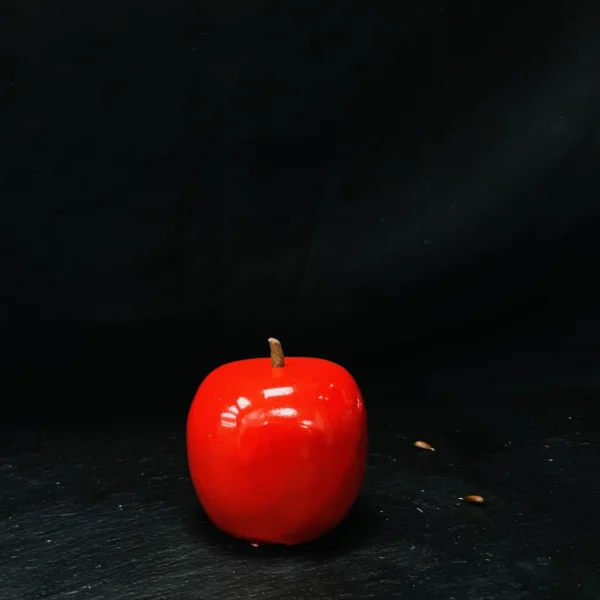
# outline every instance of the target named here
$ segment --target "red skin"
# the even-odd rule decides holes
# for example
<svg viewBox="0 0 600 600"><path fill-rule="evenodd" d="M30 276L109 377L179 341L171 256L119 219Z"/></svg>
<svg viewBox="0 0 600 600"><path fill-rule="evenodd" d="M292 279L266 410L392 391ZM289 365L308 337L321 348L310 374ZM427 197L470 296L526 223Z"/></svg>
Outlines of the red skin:
<svg viewBox="0 0 600 600"><path fill-rule="evenodd" d="M367 453L367 427L365 410L360 390L351 375L341 366L323 359L293 357L285 359L285 367L273 368L269 358L250 359L226 364L212 371L199 387L189 412L187 427L188 462L193 484L203 508L213 523L224 532L254 544L298 544L318 538L343 520L358 496L365 472Z"/></svg>

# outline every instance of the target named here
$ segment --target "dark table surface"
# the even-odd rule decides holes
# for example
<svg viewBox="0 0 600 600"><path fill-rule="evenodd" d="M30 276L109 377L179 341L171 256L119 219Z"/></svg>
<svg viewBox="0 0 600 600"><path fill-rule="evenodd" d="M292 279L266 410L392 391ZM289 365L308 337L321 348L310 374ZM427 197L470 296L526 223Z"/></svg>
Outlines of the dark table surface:
<svg viewBox="0 0 600 600"><path fill-rule="evenodd" d="M0 596L1 600L67 599L179 599L274 598L323 599L400 597L433 600L549 598L597 600L600 595L600 518L596 512L600 495L600 425L596 410L597 386L525 383L493 391L481 388L467 393L398 393L398 385L377 385L375 379L362 382L369 411L371 439L368 472L360 500L344 524L326 537L303 547L255 549L222 535L211 526L199 508L188 478L184 440L185 414L161 420L113 423L89 422L4 427L0 441L2 485L0 555ZM467 504L458 499L470 493L486 497L486 506ZM436 452L418 451L411 444L419 438L436 446Z"/></svg>

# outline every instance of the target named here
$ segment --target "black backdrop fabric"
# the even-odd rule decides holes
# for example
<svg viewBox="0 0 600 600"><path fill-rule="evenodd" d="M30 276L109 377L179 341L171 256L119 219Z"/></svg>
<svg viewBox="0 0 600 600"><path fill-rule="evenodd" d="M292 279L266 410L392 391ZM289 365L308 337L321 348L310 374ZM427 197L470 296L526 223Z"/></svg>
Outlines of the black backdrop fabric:
<svg viewBox="0 0 600 600"><path fill-rule="evenodd" d="M1 553L16 559L1 570L0 598L26 600L78 592L84 598L279 598L297 588L307 571L315 581L297 598L386 598L411 592L417 598L598 598L597 554L562 545L562 564L552 552L569 538L591 544L592 506L599 496L598 459L585 444L600 438L594 413L600 370L597 276L600 174L600 7L597 2L511 2L503 4L453 0L393 2L89 2L29 0L2 7L1 272L3 475L6 525L14 519ZM229 549L228 540L181 533L177 506L192 506L181 436L186 412L201 378L222 362L267 354L267 337L280 337L288 355L320 355L347 366L364 388L374 444L366 496L410 494L431 485L432 499L464 493L448 469L470 457L460 476L495 495L510 481L513 504L530 497L537 520L519 511L520 532L506 538L514 521L508 500L493 516L463 517L458 529L472 553L459 558L442 518L427 531L383 522L365 536L352 520L342 544L362 539L363 551L337 559L318 546L308 562L277 563L284 592L275 591L270 564ZM469 438L446 451L450 466L434 468L399 447L417 436L448 437L453 430ZM159 554L169 534L182 555L204 564L193 592L184 584L198 575ZM531 461L559 440L563 455L539 470L508 452L513 441ZM487 549L500 562L486 580L476 544L481 529L488 533L497 518ZM90 525L104 530L112 559L95 542L81 543L85 504ZM413 575L414 548L423 543L420 561L435 555L438 575ZM148 540L114 548L108 542L143 527ZM18 536L14 526L63 543L60 550ZM390 497L373 512L412 520ZM139 475L152 468L165 476L146 489ZM147 563L136 576L124 571L125 556ZM122 513L126 490L141 508ZM175 490L165 510L160 484ZM76 571L64 571L74 552L79 554ZM571 441L566 424L576 428L580 446ZM161 583L154 574L168 567L170 575ZM408 469L400 477L393 454ZM442 550L427 536L436 529ZM108 423L105 430L90 429L90 423ZM373 566L383 552L389 564Z"/></svg>
<svg viewBox="0 0 600 600"><path fill-rule="evenodd" d="M142 10L132 3L30 3L6 5L3 40L8 45L3 180L3 271L5 367L24 390L32 372L64 384L80 372L103 382L111 372L138 385L148 371L169 387L185 378L184 390L222 360L264 353L266 336L278 335L292 354L323 354L355 365L431 361L431 350L455 356L474 344L509 338L511 347L545 336L544 347L564 352L564 345L597 345L585 332L594 322L599 142L599 12L596 3L517 3L494 7L475 2L347 3L146 3Z"/></svg>
<svg viewBox="0 0 600 600"><path fill-rule="evenodd" d="M47 363L49 351L60 365L93 348L97 335L111 346L111 335L134 330L127 354L214 356L263 351L265 335L277 334L303 354L319 347L336 355L353 337L352 353L365 350L366 339L394 336L397 345L456 336L477 321L476 330L493 332L503 322L535 320L551 303L585 304L584 288L594 277L598 176L598 9L575 3L544 7L532 2L491 8L478 3L252 3L244 4L146 3L143 11L128 3L8 4L3 37L10 45L7 91L15 110L5 111L9 141L3 167L4 292L9 304L4 318L12 357ZM152 341L137 345L138 331L157 332ZM545 322L567 316L559 307Z"/></svg>

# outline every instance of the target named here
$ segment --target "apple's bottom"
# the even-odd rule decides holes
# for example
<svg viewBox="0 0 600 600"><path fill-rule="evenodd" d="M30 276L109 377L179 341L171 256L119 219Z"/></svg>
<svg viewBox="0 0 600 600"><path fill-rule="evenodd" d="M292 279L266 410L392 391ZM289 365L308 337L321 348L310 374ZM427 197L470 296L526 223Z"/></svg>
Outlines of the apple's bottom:
<svg viewBox="0 0 600 600"><path fill-rule="evenodd" d="M252 548L256 548L270 546L296 546L302 544L311 542L322 537L335 527L335 525L326 529L322 529L318 531L312 530L307 530L304 534L288 535L277 535L265 536L265 538L257 540L254 536L250 537L240 532L235 532L227 527L219 527L217 524L217 527L226 534L239 540L247 542Z"/></svg>
<svg viewBox="0 0 600 600"><path fill-rule="evenodd" d="M259 536L255 527L248 528L248 524L234 526L229 522L207 515L213 524L224 533L239 540L247 543L253 548L272 546L295 546L312 542L326 535L342 523L346 518L351 509L348 509L335 520L329 519L327 523L306 523L301 527L291 531L274 530L266 525Z"/></svg>

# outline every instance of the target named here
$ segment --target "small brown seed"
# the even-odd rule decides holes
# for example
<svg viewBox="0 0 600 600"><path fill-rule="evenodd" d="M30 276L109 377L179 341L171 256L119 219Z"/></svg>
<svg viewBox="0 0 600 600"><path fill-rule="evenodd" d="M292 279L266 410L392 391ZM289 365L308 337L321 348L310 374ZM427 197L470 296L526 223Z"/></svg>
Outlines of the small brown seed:
<svg viewBox="0 0 600 600"><path fill-rule="evenodd" d="M415 441L412 446L422 449L431 451L435 451L435 448L431 446L431 445L424 441Z"/></svg>
<svg viewBox="0 0 600 600"><path fill-rule="evenodd" d="M484 504L485 500L482 496L478 495L469 495L462 498L461 499L466 502L478 504Z"/></svg>

